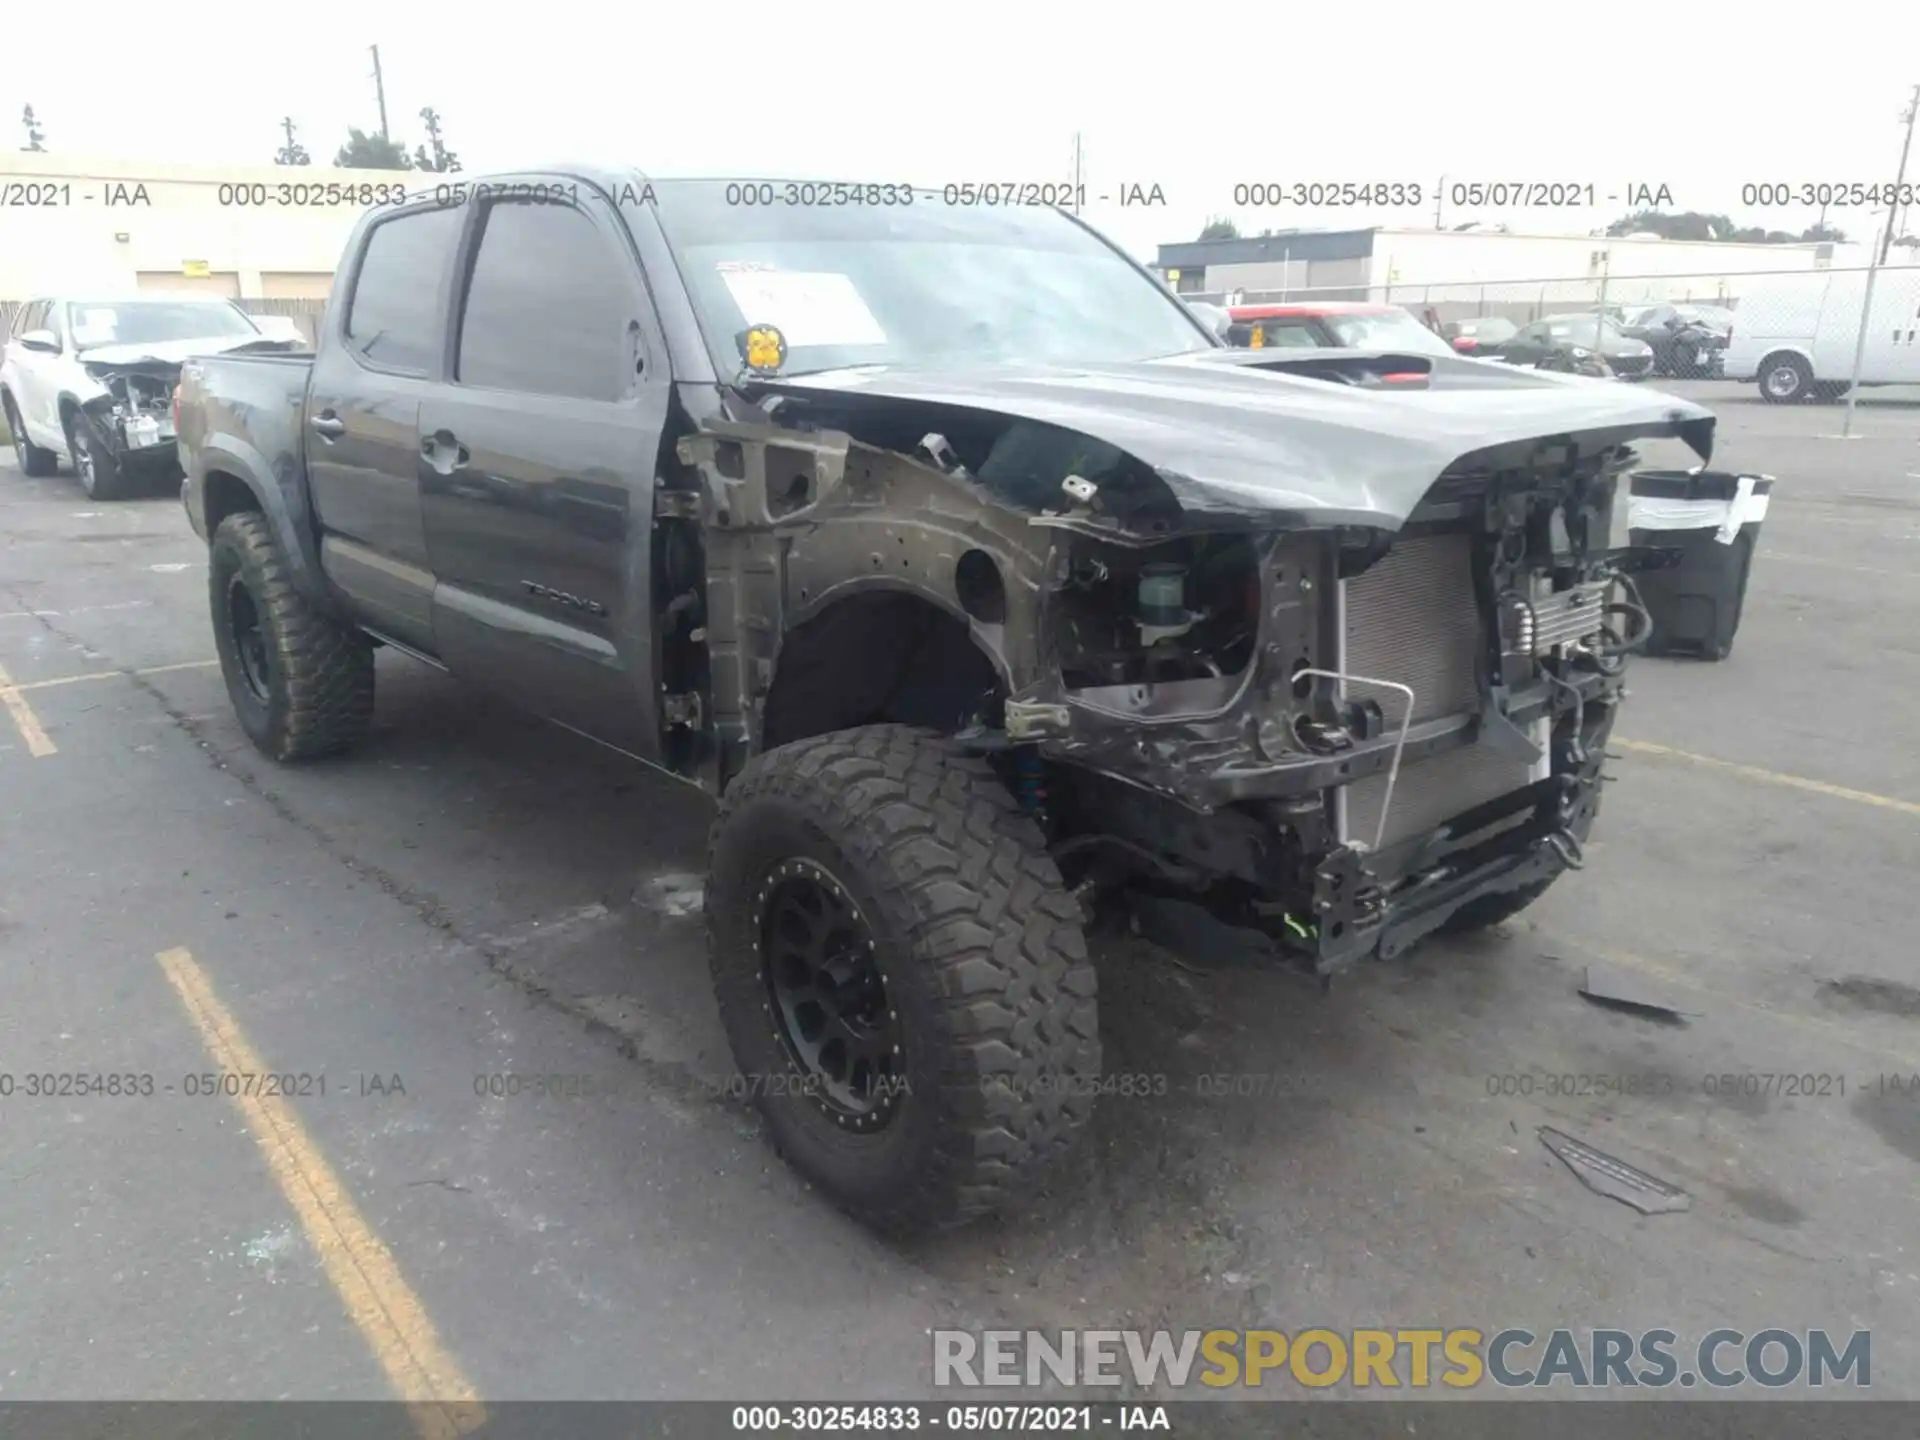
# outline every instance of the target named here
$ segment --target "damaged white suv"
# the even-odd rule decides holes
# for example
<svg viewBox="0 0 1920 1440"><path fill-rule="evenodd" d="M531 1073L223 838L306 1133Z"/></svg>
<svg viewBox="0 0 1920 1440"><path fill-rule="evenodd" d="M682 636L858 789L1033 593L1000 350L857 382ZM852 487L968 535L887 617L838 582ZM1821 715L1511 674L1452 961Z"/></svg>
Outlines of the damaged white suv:
<svg viewBox="0 0 1920 1440"><path fill-rule="evenodd" d="M70 463L87 494L94 499L118 499L140 483L179 471L170 399L182 364L190 356L242 349L286 349L289 343L268 335L241 308L223 299L149 292L123 299L41 298L28 302L17 314L0 363L0 405L22 470L29 476L52 476L63 458Z"/></svg>

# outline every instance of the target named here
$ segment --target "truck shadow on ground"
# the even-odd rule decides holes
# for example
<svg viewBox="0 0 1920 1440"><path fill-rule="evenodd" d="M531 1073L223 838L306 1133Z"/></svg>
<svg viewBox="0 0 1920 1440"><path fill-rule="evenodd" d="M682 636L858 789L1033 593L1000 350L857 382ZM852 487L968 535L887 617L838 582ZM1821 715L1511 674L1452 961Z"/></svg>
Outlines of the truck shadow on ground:
<svg viewBox="0 0 1920 1440"><path fill-rule="evenodd" d="M1414 1043L1470 1029L1480 1016L1508 1011L1512 968L1531 958L1522 941L1505 936L1430 946L1405 964L1360 970L1326 993L1310 977L1236 953L1175 952L1113 923L1089 935L1100 982L1105 1075L1088 1144L1013 1214L896 1248L931 1273L984 1288L1010 1309L1065 1324L1256 1323L1276 1298L1259 1259L1279 1245L1284 1214L1261 1214L1276 1185L1311 1182L1316 1160L1385 1113L1409 1116L1422 1084L1411 1067L1435 1062ZM511 977L618 1034L630 1057L699 1093L723 1094L732 1067L711 998L698 893L711 805L701 793L520 714L409 662L382 662L378 730L367 747L302 804L324 806L323 822L357 853L401 876L509 965Z"/></svg>

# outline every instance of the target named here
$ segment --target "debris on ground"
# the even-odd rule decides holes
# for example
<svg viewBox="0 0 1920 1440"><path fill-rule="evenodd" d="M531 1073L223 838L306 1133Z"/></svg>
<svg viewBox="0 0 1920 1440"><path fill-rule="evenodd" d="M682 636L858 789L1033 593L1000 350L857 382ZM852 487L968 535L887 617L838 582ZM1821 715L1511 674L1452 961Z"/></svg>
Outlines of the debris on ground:
<svg viewBox="0 0 1920 1440"><path fill-rule="evenodd" d="M1537 1131L1540 1139L1588 1188L1601 1195L1616 1199L1648 1215L1684 1211L1691 1209L1691 1196L1650 1174L1596 1149L1551 1127L1541 1126Z"/></svg>
<svg viewBox="0 0 1920 1440"><path fill-rule="evenodd" d="M1584 998L1602 1007L1668 1025L1683 1027L1687 1025L1689 1012L1683 1011L1661 999L1640 978L1618 967L1589 964L1584 967L1578 993Z"/></svg>

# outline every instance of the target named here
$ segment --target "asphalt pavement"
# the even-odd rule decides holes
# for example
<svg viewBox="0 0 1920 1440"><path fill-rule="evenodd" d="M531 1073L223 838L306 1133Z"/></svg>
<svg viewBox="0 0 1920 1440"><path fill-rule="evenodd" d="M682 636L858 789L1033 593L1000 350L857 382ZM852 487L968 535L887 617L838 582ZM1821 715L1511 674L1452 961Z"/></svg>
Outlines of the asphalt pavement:
<svg viewBox="0 0 1920 1440"><path fill-rule="evenodd" d="M1638 661L1589 864L1507 928L1345 977L1328 992L1225 951L1108 934L1097 941L1108 1071L1169 1079L1107 1100L1079 1166L1021 1213L937 1240L889 1246L843 1219L785 1170L738 1099L708 988L698 913L707 801L586 742L488 703L420 664L382 652L376 733L353 757L289 770L262 760L234 724L211 654L203 552L172 495L89 503L68 474L31 481L0 460L0 1049L0 1363L0 1398L383 1399L422 1383L444 1397L810 1399L931 1396L931 1328L1401 1326L1872 1329L1875 1393L1920 1398L1920 1270L1910 1226L1920 1168L1920 642L1920 403L1877 394L1842 440L1838 406L1766 407L1747 386L1677 384L1721 413L1721 463L1778 477L1737 646L1726 662ZM1534 1135L1558 1127L1688 1192L1691 1209L1649 1217L1583 1187ZM1576 993L1586 966L1605 967L1687 1013L1680 1025L1599 1009ZM131 1076L132 1094L28 1095L29 1075ZM218 1072L250 1067L287 1078L266 1094L219 1094ZM1635 1095L1585 1077L1673 1076Z"/></svg>

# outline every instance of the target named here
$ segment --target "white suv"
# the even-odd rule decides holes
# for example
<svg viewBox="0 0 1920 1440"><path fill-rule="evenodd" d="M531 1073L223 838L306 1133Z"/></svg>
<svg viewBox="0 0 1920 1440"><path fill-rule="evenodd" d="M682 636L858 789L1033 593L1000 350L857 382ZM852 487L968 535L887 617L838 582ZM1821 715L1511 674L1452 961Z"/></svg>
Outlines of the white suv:
<svg viewBox="0 0 1920 1440"><path fill-rule="evenodd" d="M16 315L0 364L0 404L21 467L28 476L52 475L63 457L72 465L89 497L119 499L141 480L167 472L178 464L170 401L181 365L187 357L265 343L283 349L233 303L200 295L143 294L123 299L43 298L27 302Z"/></svg>

